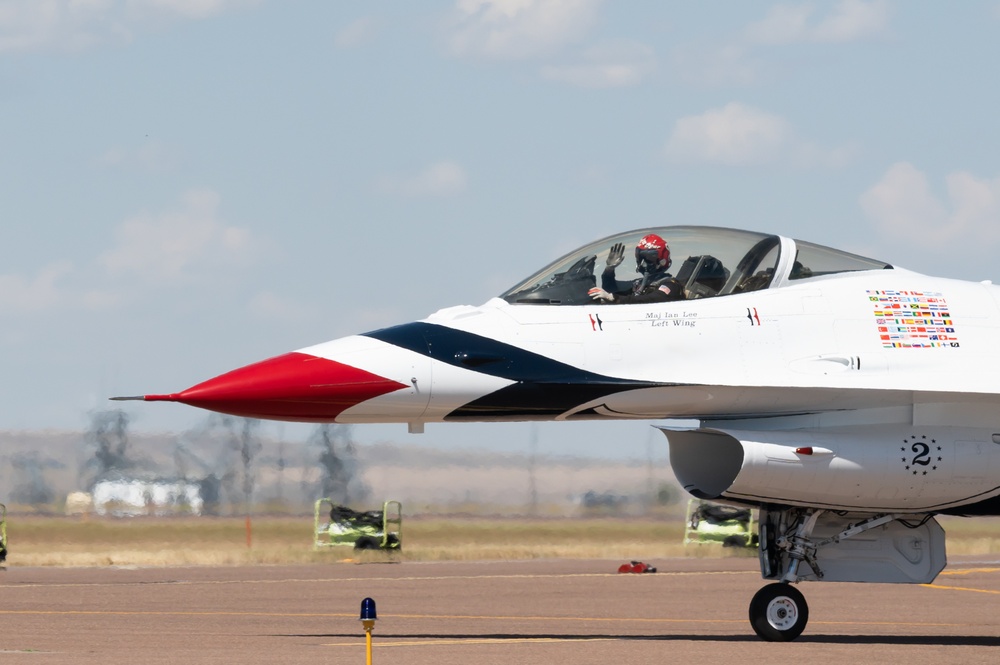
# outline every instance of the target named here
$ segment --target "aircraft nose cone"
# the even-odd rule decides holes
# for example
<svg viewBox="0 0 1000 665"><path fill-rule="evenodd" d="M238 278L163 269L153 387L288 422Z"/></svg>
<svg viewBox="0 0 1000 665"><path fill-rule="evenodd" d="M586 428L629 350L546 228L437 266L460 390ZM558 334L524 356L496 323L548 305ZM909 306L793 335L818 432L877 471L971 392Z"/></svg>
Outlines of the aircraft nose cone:
<svg viewBox="0 0 1000 665"><path fill-rule="evenodd" d="M366 400L407 387L403 384L339 362L303 353L293 352L236 369L177 393L161 395L145 395L145 401L173 401L223 413L244 417L313 422L332 422L343 411Z"/></svg>

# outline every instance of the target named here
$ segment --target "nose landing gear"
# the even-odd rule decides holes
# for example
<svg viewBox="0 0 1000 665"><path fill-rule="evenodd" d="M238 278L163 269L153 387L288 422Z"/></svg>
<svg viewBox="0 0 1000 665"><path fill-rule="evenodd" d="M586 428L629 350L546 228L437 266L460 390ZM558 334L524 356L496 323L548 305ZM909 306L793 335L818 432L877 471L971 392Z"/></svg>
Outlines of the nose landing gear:
<svg viewBox="0 0 1000 665"><path fill-rule="evenodd" d="M808 620L808 606L802 593L788 583L774 583L760 589L754 596L749 607L749 620L756 634L766 641L790 641L795 639L803 632Z"/></svg>
<svg viewBox="0 0 1000 665"><path fill-rule="evenodd" d="M932 582L946 563L944 531L931 514L852 513L806 508L762 506L758 520L761 575L775 582L759 590L750 603L749 612L750 623L758 636L767 641L788 641L796 639L803 631L808 620L808 607L802 594L793 584L802 581L926 584Z"/></svg>

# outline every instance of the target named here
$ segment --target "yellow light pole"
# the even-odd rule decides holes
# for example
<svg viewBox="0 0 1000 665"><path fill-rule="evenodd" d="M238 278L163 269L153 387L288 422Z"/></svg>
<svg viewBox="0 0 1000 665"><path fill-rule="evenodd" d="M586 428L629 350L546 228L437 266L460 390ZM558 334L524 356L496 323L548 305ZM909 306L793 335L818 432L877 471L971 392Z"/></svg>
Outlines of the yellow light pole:
<svg viewBox="0 0 1000 665"><path fill-rule="evenodd" d="M366 665L372 665L372 632L377 616L375 601L371 598L364 598L361 604L360 619L366 634Z"/></svg>

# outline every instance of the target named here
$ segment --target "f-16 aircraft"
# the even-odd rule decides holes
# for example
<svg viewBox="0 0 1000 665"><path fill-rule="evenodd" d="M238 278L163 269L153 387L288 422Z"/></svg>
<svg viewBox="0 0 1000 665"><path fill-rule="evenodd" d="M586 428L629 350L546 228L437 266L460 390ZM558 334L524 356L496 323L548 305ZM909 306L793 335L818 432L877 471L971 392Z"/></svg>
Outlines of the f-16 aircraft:
<svg viewBox="0 0 1000 665"><path fill-rule="evenodd" d="M418 321L319 344L237 369L177 393L121 398L177 402L237 416L303 422L406 423L417 433L429 422L631 419L662 420L675 476L694 497L759 508L759 558L763 578L774 581L755 594L748 609L752 628L764 640L785 641L798 637L808 622L808 604L793 582L931 583L946 564L945 535L935 515L1000 515L1000 289L990 284L932 277L814 243L779 236L724 228L676 226L628 231L599 240L570 253L483 305L451 307ZM635 268L623 256L634 250Z"/></svg>

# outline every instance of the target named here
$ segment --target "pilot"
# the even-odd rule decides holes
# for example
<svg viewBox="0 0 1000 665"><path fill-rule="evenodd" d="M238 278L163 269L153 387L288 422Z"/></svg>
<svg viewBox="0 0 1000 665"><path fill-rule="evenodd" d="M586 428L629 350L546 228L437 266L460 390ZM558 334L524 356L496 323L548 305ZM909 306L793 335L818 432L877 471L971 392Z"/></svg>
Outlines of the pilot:
<svg viewBox="0 0 1000 665"><path fill-rule="evenodd" d="M602 286L590 289L588 293L593 299L603 303L638 304L679 300L684 298L682 285L674 279L668 270L671 264L669 245L663 238L655 234L649 234L640 239L635 249L636 271L643 276L629 283L617 282L614 269L623 262L625 251L625 244L617 243L611 247L602 276Z"/></svg>

